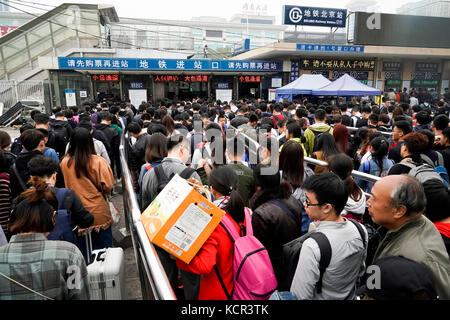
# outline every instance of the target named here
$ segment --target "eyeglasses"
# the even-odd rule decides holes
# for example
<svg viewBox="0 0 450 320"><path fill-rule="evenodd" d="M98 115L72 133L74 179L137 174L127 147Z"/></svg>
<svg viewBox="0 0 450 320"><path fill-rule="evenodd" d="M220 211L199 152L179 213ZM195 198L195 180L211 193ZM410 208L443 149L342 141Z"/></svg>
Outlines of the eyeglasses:
<svg viewBox="0 0 450 320"><path fill-rule="evenodd" d="M323 204L318 203L314 204L310 203L309 200L310 199L306 199L303 203L306 208L308 207L317 206L322 206Z"/></svg>

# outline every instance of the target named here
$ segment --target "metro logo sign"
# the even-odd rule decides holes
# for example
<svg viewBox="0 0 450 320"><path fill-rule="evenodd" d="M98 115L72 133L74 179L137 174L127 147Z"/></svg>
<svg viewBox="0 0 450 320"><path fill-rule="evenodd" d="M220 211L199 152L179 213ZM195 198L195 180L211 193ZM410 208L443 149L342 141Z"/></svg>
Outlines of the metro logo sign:
<svg viewBox="0 0 450 320"><path fill-rule="evenodd" d="M345 9L330 8L308 7L298 6L285 5L283 8L283 24L288 25L304 25L313 26L336 27L340 27L342 28L346 26L347 10Z"/></svg>

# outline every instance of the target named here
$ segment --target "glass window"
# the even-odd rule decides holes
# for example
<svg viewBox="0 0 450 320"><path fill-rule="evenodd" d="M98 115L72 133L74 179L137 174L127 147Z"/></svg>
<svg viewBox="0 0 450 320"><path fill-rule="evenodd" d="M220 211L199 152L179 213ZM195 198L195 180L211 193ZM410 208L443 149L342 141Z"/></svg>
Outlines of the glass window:
<svg viewBox="0 0 450 320"><path fill-rule="evenodd" d="M44 24L40 25L33 29L28 32L27 33L28 45L30 45L38 41L44 37L48 35L50 35L50 27L49 23L42 23Z"/></svg>
<svg viewBox="0 0 450 320"><path fill-rule="evenodd" d="M23 35L7 43L3 46L3 51L4 57L5 59L19 52L23 52L26 48L26 43L25 38Z"/></svg>
<svg viewBox="0 0 450 320"><path fill-rule="evenodd" d="M41 39L41 41L33 43L34 44L29 45L29 47L31 58L37 57L51 50L52 48L52 44L50 36Z"/></svg>
<svg viewBox="0 0 450 320"><path fill-rule="evenodd" d="M206 30L206 37L221 38L222 38L223 32L224 31L218 30Z"/></svg>

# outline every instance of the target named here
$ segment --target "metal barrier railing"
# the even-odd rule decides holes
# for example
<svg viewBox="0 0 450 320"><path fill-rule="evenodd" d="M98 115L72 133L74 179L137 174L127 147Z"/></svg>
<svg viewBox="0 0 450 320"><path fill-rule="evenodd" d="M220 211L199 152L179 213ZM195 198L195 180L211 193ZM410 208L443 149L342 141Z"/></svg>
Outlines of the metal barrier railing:
<svg viewBox="0 0 450 320"><path fill-rule="evenodd" d="M259 148L260 148L260 144L256 141L247 135L241 132L240 134L244 137L247 145L249 149L249 152L258 154ZM366 181L372 182L376 182L381 179L379 177L368 174L355 170L352 171L352 176L355 177L359 178ZM325 167L329 166L327 162L322 161L308 157L304 157L304 161L307 163L324 167Z"/></svg>
<svg viewBox="0 0 450 320"><path fill-rule="evenodd" d="M391 137L392 136L392 132L390 132L376 131L379 132L383 135ZM356 131L362 128L351 127L347 127L347 129L351 132Z"/></svg>
<svg viewBox="0 0 450 320"><path fill-rule="evenodd" d="M176 297L154 247L148 238L140 219L141 211L138 204L136 194L134 190L131 176L128 167L125 149L125 140L123 135L119 149L122 177L123 199L126 223L127 229L131 235L141 285L143 300L176 300ZM258 142L241 132L245 139L250 152L258 153L260 146ZM352 175L361 179L372 182L378 181L381 178L353 170ZM306 163L321 166L328 166L327 162L321 161L313 158L305 157L304 159ZM366 196L371 196L367 193Z"/></svg>
<svg viewBox="0 0 450 320"><path fill-rule="evenodd" d="M124 137L122 137L119 149L122 174L123 200L127 229L131 235L137 265L141 284L142 294L144 300L176 300L176 297L171 286L166 274L153 245L149 240L147 236L140 218L141 212L137 200L136 194L134 190L130 173L127 162Z"/></svg>

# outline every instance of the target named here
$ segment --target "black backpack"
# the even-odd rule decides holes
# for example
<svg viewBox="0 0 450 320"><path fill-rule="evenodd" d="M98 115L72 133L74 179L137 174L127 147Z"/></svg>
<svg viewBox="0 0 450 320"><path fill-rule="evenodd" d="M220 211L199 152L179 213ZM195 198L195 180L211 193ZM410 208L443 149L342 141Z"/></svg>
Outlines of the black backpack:
<svg viewBox="0 0 450 320"><path fill-rule="evenodd" d="M313 238L318 244L320 251L320 255L319 268L320 274L318 282L316 284L316 289L317 293L321 293L322 289L322 283L323 275L331 260L332 252L330 243L327 237L322 232L309 232L304 235L283 245L282 252L282 265L286 267L286 271L283 279L279 279L278 291L290 291L291 286L297 267L302 246L304 241L309 238ZM357 228L364 243L365 248L367 248L367 241L361 224L351 219L346 219L352 222Z"/></svg>
<svg viewBox="0 0 450 320"><path fill-rule="evenodd" d="M311 129L311 130L315 136L313 150L313 152L317 151L317 143L318 139L321 135L325 133L330 133L328 132L332 129L331 128L330 126L329 129L326 131L322 132L316 131Z"/></svg>
<svg viewBox="0 0 450 320"><path fill-rule="evenodd" d="M58 155L60 159L64 156L67 144L68 144L70 137L69 138L69 133L66 127L62 124L54 124L52 128L53 142L53 147Z"/></svg>
<svg viewBox="0 0 450 320"><path fill-rule="evenodd" d="M157 194L159 194L165 187L168 184L175 174L176 173L172 173L168 178L164 171L161 164L157 166L152 169L156 172L155 173L157 181ZM194 169L187 167L178 175L184 179L189 179L194 172L196 172Z"/></svg>

